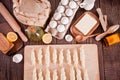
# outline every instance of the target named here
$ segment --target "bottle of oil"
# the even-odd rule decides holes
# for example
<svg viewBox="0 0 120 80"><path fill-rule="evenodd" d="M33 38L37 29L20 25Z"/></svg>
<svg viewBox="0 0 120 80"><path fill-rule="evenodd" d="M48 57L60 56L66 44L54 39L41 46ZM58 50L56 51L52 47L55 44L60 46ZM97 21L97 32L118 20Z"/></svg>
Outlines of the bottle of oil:
<svg viewBox="0 0 120 80"><path fill-rule="evenodd" d="M41 27L37 27L31 26L29 27L25 30L27 33L28 38L32 41L41 41L42 37L44 34L44 32L42 28Z"/></svg>

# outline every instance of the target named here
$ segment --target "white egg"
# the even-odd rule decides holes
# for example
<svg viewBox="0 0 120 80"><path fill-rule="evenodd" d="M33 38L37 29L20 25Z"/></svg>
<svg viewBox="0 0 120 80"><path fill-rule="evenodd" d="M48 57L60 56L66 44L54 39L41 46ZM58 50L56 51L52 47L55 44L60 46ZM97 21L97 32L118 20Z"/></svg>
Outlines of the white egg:
<svg viewBox="0 0 120 80"><path fill-rule="evenodd" d="M77 5L75 1L72 1L69 3L69 7L72 9L73 9L77 7Z"/></svg>
<svg viewBox="0 0 120 80"><path fill-rule="evenodd" d="M61 20L61 23L64 24L68 24L69 23L69 19L67 17L63 17Z"/></svg>
<svg viewBox="0 0 120 80"><path fill-rule="evenodd" d="M51 21L49 25L50 25L50 28L56 28L57 24L57 22L55 21Z"/></svg>
<svg viewBox="0 0 120 80"><path fill-rule="evenodd" d="M68 16L72 16L73 14L73 10L71 9L67 9L65 12L66 15Z"/></svg>
<svg viewBox="0 0 120 80"><path fill-rule="evenodd" d="M13 62L18 63L20 63L21 62L23 58L22 54L17 54L13 56Z"/></svg>
<svg viewBox="0 0 120 80"><path fill-rule="evenodd" d="M73 39L73 37L69 34L68 33L65 37L65 39L67 42L71 42Z"/></svg>
<svg viewBox="0 0 120 80"><path fill-rule="evenodd" d="M65 26L63 25L58 25L57 28L58 32L64 32L65 30Z"/></svg>
<svg viewBox="0 0 120 80"><path fill-rule="evenodd" d="M55 13L54 15L54 19L57 20L58 20L62 17L61 13Z"/></svg>
<svg viewBox="0 0 120 80"><path fill-rule="evenodd" d="M69 1L70 0L61 0L62 5L67 5Z"/></svg>
<svg viewBox="0 0 120 80"><path fill-rule="evenodd" d="M59 13L63 13L65 11L65 7L63 6L58 6L57 10L58 10Z"/></svg>

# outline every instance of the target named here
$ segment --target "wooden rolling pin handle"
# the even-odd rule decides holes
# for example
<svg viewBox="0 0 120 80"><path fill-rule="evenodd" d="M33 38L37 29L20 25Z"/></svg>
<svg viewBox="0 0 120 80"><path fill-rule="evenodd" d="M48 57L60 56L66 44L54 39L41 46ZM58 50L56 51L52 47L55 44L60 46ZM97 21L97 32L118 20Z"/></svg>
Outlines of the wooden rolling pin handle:
<svg viewBox="0 0 120 80"><path fill-rule="evenodd" d="M18 34L24 42L27 42L28 41L27 37L23 34L20 27L13 17L12 16L1 2L0 3L0 12L1 14L6 20L14 31L18 33Z"/></svg>
<svg viewBox="0 0 120 80"><path fill-rule="evenodd" d="M27 42L28 40L24 34L20 31L17 32L21 38L24 42Z"/></svg>

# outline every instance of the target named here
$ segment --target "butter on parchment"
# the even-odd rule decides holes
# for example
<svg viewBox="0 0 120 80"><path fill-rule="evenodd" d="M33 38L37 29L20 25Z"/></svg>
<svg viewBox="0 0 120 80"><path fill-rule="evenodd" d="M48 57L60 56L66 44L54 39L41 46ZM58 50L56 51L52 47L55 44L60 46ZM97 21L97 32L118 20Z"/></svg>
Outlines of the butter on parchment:
<svg viewBox="0 0 120 80"><path fill-rule="evenodd" d="M85 14L75 26L77 29L85 35L87 35L93 28L96 24L97 22L91 15L87 14Z"/></svg>

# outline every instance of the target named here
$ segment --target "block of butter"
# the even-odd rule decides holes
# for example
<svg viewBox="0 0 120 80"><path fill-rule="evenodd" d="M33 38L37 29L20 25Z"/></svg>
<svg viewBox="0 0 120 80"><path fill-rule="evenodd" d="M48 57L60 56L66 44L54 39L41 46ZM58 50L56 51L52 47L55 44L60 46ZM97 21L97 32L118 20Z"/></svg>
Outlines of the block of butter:
<svg viewBox="0 0 120 80"><path fill-rule="evenodd" d="M74 26L85 35L87 35L90 31L96 24L97 23L96 19L91 16L92 15L86 14L82 17L82 19Z"/></svg>
<svg viewBox="0 0 120 80"><path fill-rule="evenodd" d="M99 25L100 23L98 17L94 14L90 12L86 12L82 14L75 22L71 27L71 32L73 35L75 37L79 35L82 36L82 37L91 35L96 29Z"/></svg>

